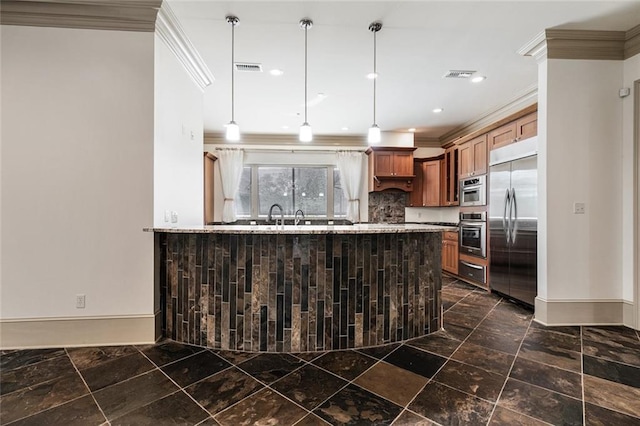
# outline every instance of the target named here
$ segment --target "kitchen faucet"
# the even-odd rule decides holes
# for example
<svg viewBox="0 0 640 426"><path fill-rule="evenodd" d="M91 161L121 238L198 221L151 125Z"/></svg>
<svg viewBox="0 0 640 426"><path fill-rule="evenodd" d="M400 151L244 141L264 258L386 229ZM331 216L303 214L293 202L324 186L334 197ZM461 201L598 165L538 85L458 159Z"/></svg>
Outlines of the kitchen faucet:
<svg viewBox="0 0 640 426"><path fill-rule="evenodd" d="M304 212L300 209L299 209L295 212L294 221L294 225L298 225L300 221L300 219L298 216L299 212L302 218L302 219L306 219L305 218Z"/></svg>
<svg viewBox="0 0 640 426"><path fill-rule="evenodd" d="M271 205L268 215L268 222L271 222L273 213L273 209L276 207L280 210L281 224L283 227L284 225L284 215L282 206L280 204L274 203L276 204ZM275 222L276 228L278 224L278 220L276 217Z"/></svg>

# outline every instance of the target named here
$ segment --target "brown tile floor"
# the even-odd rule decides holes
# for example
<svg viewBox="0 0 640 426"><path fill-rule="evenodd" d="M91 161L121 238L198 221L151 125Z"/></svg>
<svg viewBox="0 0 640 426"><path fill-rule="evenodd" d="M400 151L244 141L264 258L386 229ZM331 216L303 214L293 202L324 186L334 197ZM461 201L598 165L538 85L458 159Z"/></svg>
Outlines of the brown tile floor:
<svg viewBox="0 0 640 426"><path fill-rule="evenodd" d="M218 425L278 424L283 425L367 424L417 425L446 424L537 425L541 424L640 425L640 339L636 331L622 327L545 327L533 322L531 312L458 281L444 279L445 330L401 344L359 350L324 353L284 354L257 354L214 351L167 341L153 346L141 346L3 351L0 355L0 424L23 425Z"/></svg>

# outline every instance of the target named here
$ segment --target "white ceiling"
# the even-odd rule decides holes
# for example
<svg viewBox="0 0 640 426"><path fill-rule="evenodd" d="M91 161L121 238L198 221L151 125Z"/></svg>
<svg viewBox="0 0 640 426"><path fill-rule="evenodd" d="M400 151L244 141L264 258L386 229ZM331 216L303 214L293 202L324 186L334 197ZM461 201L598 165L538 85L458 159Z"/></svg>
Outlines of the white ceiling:
<svg viewBox="0 0 640 426"><path fill-rule="evenodd" d="M315 23L308 33L308 120L317 135L364 134L372 123L373 82L365 77L373 69L373 36L367 26L378 19L384 26L377 36L378 67L377 122L383 131L404 131L413 126L426 137L437 137L508 102L536 85L537 66L533 58L520 56L515 52L546 28L609 30L627 30L640 23L640 1L468 1L292 1L276 2L169 0L170 5L193 43L214 75L216 81L204 91L204 132L222 132L231 115L231 27L224 18L229 14L237 15L241 23L236 29L236 62L262 63L264 73L235 73L235 118L243 133L296 133L303 120L304 92L304 31L299 28L299 19L310 18ZM478 85L466 80L443 79L449 69L475 70L488 78ZM284 70L284 76L274 78L268 72L274 68ZM440 115L432 112L437 106L445 109ZM323 93L327 96L318 103L318 93Z"/></svg>

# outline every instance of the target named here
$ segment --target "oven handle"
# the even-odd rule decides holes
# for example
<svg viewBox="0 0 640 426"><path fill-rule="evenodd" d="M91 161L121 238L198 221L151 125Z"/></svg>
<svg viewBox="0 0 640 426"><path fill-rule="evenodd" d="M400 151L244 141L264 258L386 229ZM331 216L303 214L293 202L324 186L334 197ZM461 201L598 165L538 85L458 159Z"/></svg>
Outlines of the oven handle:
<svg viewBox="0 0 640 426"><path fill-rule="evenodd" d="M506 238L506 242L507 246L509 243L510 221L510 217L508 222L507 220L507 212L508 208L510 214L510 194L509 189L507 189L505 194L504 201L504 208L502 220L503 231L505 234Z"/></svg>
<svg viewBox="0 0 640 426"><path fill-rule="evenodd" d="M484 267L468 263L464 261L460 260L460 264L461 263L466 266L471 268L480 270L484 269Z"/></svg>

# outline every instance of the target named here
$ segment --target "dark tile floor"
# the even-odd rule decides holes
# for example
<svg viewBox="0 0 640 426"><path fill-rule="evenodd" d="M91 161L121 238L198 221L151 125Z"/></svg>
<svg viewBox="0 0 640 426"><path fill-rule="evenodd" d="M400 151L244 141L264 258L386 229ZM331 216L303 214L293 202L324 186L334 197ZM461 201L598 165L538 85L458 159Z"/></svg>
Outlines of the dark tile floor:
<svg viewBox="0 0 640 426"><path fill-rule="evenodd" d="M0 353L0 425L155 425L174 424L197 425L316 425L335 424L420 425L443 424L540 425L544 424L589 425L640 425L640 338L636 331L622 327L545 327L533 322L531 313L500 298L446 277L443 288L445 329L430 336L383 347L325 353L281 354L259 354L216 351L169 342L148 346L140 346L4 351Z"/></svg>

